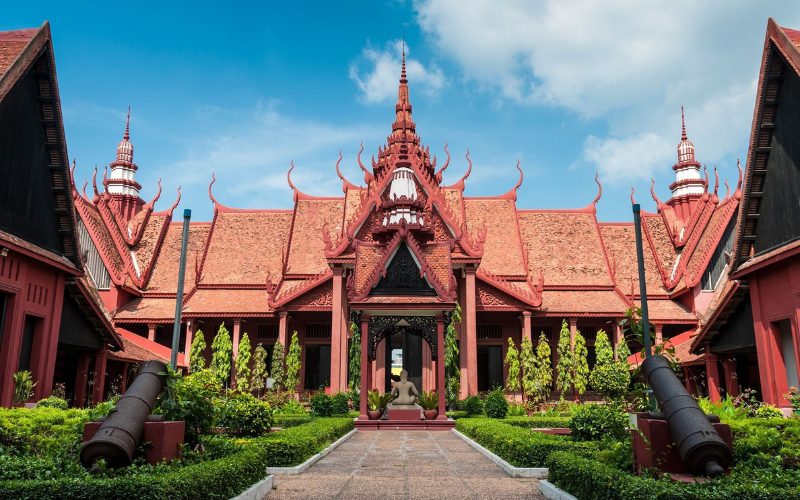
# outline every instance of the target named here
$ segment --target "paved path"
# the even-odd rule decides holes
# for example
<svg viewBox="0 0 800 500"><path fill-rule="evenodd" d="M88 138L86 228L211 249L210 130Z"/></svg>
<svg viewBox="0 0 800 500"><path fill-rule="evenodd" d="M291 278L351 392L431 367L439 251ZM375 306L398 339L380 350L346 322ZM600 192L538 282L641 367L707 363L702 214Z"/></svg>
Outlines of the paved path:
<svg viewBox="0 0 800 500"><path fill-rule="evenodd" d="M536 479L514 478L508 476L498 467L451 432L444 431L360 431L302 474L293 476L276 476L273 489L267 499L319 499L323 498L350 499L490 499L542 499Z"/></svg>

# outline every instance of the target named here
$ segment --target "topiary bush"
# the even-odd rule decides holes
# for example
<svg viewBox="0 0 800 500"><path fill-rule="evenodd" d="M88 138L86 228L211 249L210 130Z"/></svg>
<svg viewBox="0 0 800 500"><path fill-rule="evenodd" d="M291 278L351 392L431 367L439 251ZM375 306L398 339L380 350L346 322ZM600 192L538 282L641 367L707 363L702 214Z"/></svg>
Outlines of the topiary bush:
<svg viewBox="0 0 800 500"><path fill-rule="evenodd" d="M349 411L349 394L345 392L339 392L331 396L332 410L332 414L347 414Z"/></svg>
<svg viewBox="0 0 800 500"><path fill-rule="evenodd" d="M256 437L267 433L273 425L273 413L269 404L258 399L247 393L230 395L225 401L221 414L219 425L225 428L228 433L241 436Z"/></svg>
<svg viewBox="0 0 800 500"><path fill-rule="evenodd" d="M312 415L319 417L330 417L334 412L334 404L332 398L326 394L322 393L317 393L312 397L310 402Z"/></svg>
<svg viewBox="0 0 800 500"><path fill-rule="evenodd" d="M579 440L599 440L605 437L610 437L616 439L625 439L629 422L627 414L622 411L620 407L614 404L585 404L578 407L570 419L568 425L574 439Z"/></svg>
<svg viewBox="0 0 800 500"><path fill-rule="evenodd" d="M468 416L480 415L483 411L483 402L478 395L469 396L460 402L460 406L461 410L465 411Z"/></svg>
<svg viewBox="0 0 800 500"><path fill-rule="evenodd" d="M484 403L484 411L488 417L500 419L505 418L508 412L508 403L501 389L495 389L488 394Z"/></svg>
<svg viewBox="0 0 800 500"><path fill-rule="evenodd" d="M45 407L50 408L54 408L64 410L68 409L69 403L65 399L55 396L50 396L40 400L36 404L37 408Z"/></svg>

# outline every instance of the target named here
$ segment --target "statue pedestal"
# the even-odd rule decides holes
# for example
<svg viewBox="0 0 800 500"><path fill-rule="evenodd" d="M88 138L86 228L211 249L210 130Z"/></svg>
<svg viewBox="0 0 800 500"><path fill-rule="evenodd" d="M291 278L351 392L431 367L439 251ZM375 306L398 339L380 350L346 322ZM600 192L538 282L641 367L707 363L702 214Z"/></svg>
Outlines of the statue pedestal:
<svg viewBox="0 0 800 500"><path fill-rule="evenodd" d="M393 405L391 404L387 406L387 419L395 421L416 421L424 419L421 407L415 404L413 405Z"/></svg>

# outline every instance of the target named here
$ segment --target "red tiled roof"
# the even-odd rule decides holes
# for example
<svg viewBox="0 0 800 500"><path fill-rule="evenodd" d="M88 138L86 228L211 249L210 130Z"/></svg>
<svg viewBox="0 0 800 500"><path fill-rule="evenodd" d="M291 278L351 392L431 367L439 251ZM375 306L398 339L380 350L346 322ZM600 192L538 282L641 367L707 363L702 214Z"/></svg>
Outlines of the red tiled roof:
<svg viewBox="0 0 800 500"><path fill-rule="evenodd" d="M523 249L520 238L519 228L517 224L515 203L513 199L488 199L464 198L464 205L467 221L467 230L472 234L477 234L485 225L486 231L486 240L484 244L484 252L480 266L495 274L524 276L528 274L528 270L524 268Z"/></svg>
<svg viewBox="0 0 800 500"><path fill-rule="evenodd" d="M685 269L684 274L690 286L696 285L700 280L715 250L720 243L721 238L728 224L735 214L738 207L738 200L731 197L721 203L714 211L691 255Z"/></svg>
<svg viewBox="0 0 800 500"><path fill-rule="evenodd" d="M117 282L125 271L125 264L116 247L112 236L99 211L95 206L79 196L75 203L77 211L86 227L105 263L112 278Z"/></svg>
<svg viewBox="0 0 800 500"><path fill-rule="evenodd" d="M704 354L693 354L690 350L692 342L696 334L695 330L691 329L664 341L664 346L673 346L675 350L675 358L682 364L696 364L704 359ZM630 355L628 359L628 365L637 366L641 363L641 352Z"/></svg>
<svg viewBox="0 0 800 500"><path fill-rule="evenodd" d="M122 361L138 363L151 360L155 360L160 361L166 364L170 364L171 352L170 348L149 340L134 333L122 328L118 328L117 331L121 337L124 345L123 351L109 353L109 359L114 359ZM183 368L187 367L184 354L178 352L177 361L177 366Z"/></svg>
<svg viewBox="0 0 800 500"><path fill-rule="evenodd" d="M199 289L187 302L183 310L185 315L197 316L197 315L220 314L263 315L272 313L267 301L268 297L266 289Z"/></svg>
<svg viewBox="0 0 800 500"><path fill-rule="evenodd" d="M669 278L677 258L677 253L675 248L662 218L656 215L643 215L642 218L646 232L648 242L651 246L659 264Z"/></svg>
<svg viewBox="0 0 800 500"><path fill-rule="evenodd" d="M0 32L0 78L10 68L12 64L20 55L32 39L38 32L41 28L30 28L3 32Z"/></svg>
<svg viewBox="0 0 800 500"><path fill-rule="evenodd" d="M115 323L136 322L145 322L148 320L161 320L172 321L175 315L175 298L138 297L125 304L116 311L114 315Z"/></svg>
<svg viewBox="0 0 800 500"><path fill-rule="evenodd" d="M796 254L798 249L800 249L800 240L799 240L778 247L748 260L737 269L735 275L738 277L749 273L744 271L750 271L761 267L761 264L771 260L781 260L786 257Z"/></svg>
<svg viewBox="0 0 800 500"><path fill-rule="evenodd" d="M607 316L611 315L622 316L629 307L616 291L610 290L589 291L585 290L544 290L541 309L542 314L551 315L589 315Z"/></svg>
<svg viewBox="0 0 800 500"><path fill-rule="evenodd" d="M589 212L547 211L519 211L519 219L521 232L528 249L528 266L531 274L537 275L539 268L543 270L545 287L556 285L576 286L599 285L613 285L607 269L603 249L597 227L594 213Z"/></svg>
<svg viewBox="0 0 800 500"><path fill-rule="evenodd" d="M152 273L146 288L146 292L177 293L178 272L182 234L182 223L172 223L168 226L158 254L155 257ZM195 286L196 266L199 266L203 251L207 241L210 225L206 223L194 224L190 225L187 249L186 271L184 284L185 290L189 291Z"/></svg>
<svg viewBox="0 0 800 500"><path fill-rule="evenodd" d="M663 300L650 299L647 301L648 307L649 319L654 322L669 322L678 323L682 322L691 323L696 323L698 318L691 310L678 301L665 299ZM641 302L636 301L637 308Z"/></svg>
<svg viewBox="0 0 800 500"><path fill-rule="evenodd" d="M324 246L322 235L323 229L327 224L327 230L333 235L338 235L341 231L344 206L344 199L298 199L295 206L295 212L291 230L291 239L287 261L287 272L291 274L316 274L324 270L328 267L323 250Z"/></svg>
<svg viewBox="0 0 800 500"><path fill-rule="evenodd" d="M291 211L268 211L224 212L220 211L216 216L202 271L201 283L226 284L265 284L268 274L279 277L282 267L281 256L289 234ZM319 255L322 259L321 240L317 234L317 239L320 243Z"/></svg>
<svg viewBox="0 0 800 500"><path fill-rule="evenodd" d="M148 219L147 224L142 231L142 236L138 243L132 248L142 277L146 274L152 264L157 245L169 221L169 217L165 215L161 215L151 214Z"/></svg>
<svg viewBox="0 0 800 500"><path fill-rule="evenodd" d="M630 295L639 295L638 262L636 253L635 228L632 224L601 224L600 228L604 243L608 251L612 266L615 270L615 278L618 285L623 292ZM645 264L645 272L648 295L653 294L661 294L666 295L667 293L652 251L649 245L645 240L643 251Z"/></svg>

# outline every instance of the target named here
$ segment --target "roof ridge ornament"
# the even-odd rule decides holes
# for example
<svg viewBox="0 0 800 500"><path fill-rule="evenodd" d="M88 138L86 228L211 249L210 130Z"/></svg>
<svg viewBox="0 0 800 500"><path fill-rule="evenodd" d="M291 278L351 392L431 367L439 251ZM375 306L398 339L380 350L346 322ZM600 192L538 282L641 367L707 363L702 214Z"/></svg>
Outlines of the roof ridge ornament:
<svg viewBox="0 0 800 500"><path fill-rule="evenodd" d="M435 174L435 178L438 184L442 184L441 183L443 179L443 174L449 165L450 159L451 159L450 154L448 150L448 145L445 141L444 150L447 155L447 159L444 164ZM434 161L435 164L435 158Z"/></svg>
<svg viewBox="0 0 800 500"><path fill-rule="evenodd" d="M632 205L636 204L636 201L634 197L635 193L635 188L632 184L631 189L630 196L630 200Z"/></svg>
<svg viewBox="0 0 800 500"><path fill-rule="evenodd" d="M599 179L599 171L598 173L597 170L595 175L594 180L598 187L598 192L592 203L595 207L600 200L602 196L602 185Z"/></svg>
<svg viewBox="0 0 800 500"><path fill-rule="evenodd" d="M736 189L733 196L738 200L741 199L742 195L741 186L742 188L743 172L739 158L737 158L738 179Z"/></svg>

